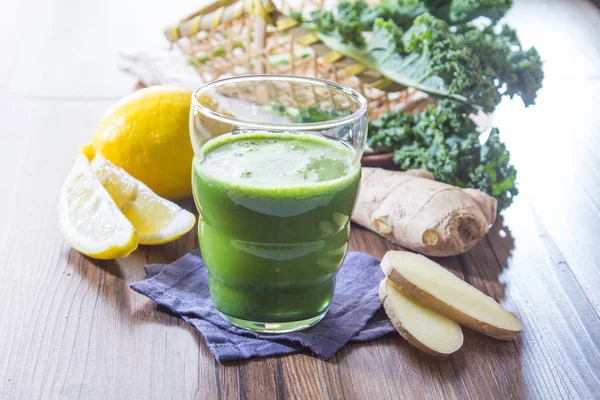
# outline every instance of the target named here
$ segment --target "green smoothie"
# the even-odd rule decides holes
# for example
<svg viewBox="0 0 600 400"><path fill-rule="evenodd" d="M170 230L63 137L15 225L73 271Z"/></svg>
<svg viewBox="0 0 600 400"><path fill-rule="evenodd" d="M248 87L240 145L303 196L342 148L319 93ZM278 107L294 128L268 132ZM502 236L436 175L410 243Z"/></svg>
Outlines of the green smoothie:
<svg viewBox="0 0 600 400"><path fill-rule="evenodd" d="M193 188L195 200L200 213L199 234L201 250L209 271L209 285L212 298L218 310L227 316L247 321L277 323L305 320L321 315L327 310L333 294L336 274L347 249L350 228L349 221L355 202L360 176L360 166L353 163L354 151L335 141L308 134L252 132L241 131L219 136L206 143L193 162Z"/></svg>

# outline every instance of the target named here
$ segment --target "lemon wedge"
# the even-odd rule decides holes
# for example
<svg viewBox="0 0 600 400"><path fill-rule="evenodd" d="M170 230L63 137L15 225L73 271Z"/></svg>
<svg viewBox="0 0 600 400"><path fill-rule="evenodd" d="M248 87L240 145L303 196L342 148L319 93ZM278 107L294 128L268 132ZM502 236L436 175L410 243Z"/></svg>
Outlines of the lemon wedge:
<svg viewBox="0 0 600 400"><path fill-rule="evenodd" d="M196 218L193 214L174 203L159 196L143 183L127 173L124 169L118 167L106 159L100 152L96 152L91 164L92 169L105 189L110 195L118 208L133 225L137 232L139 243L146 245L155 245L173 241L191 230L195 224Z"/></svg>
<svg viewBox="0 0 600 400"><path fill-rule="evenodd" d="M80 252L91 257L101 259L110 259L127 256L137 248L138 242L137 233L133 226L121 212L109 194L104 188L94 173L86 156L81 152L76 159L60 192L59 199L59 226L67 242L74 248Z"/></svg>

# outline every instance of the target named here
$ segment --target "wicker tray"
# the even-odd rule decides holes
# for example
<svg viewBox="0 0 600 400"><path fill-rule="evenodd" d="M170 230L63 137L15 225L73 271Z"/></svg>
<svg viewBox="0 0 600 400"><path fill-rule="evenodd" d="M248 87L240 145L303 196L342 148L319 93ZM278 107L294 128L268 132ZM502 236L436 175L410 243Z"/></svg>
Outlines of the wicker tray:
<svg viewBox="0 0 600 400"><path fill-rule="evenodd" d="M330 50L314 35L298 25L297 21L288 16L293 11L308 12L313 9L329 7L323 0L292 1L284 0L273 2L269 0L220 0L209 4L164 30L166 38L173 45L173 50L182 52L204 83L223 77L250 74L288 74L301 75L331 80L344 84L360 92L367 98L369 117L373 119L389 110L401 110L411 113L418 112L433 101L428 96L411 88L407 88L390 81L378 73L369 69L340 53ZM392 153L363 156L363 165L371 166L394 167Z"/></svg>
<svg viewBox="0 0 600 400"><path fill-rule="evenodd" d="M249 74L295 74L332 80L349 86L361 92L369 101L369 117L374 118L391 109L402 109L410 113L429 101L429 97L424 94L397 84L336 51L331 51L313 34L307 31L287 15L301 8L306 12L312 9L327 7L323 0L309 0L295 3L285 0L281 0L276 4L268 0L220 0L207 5L164 30L166 37L176 50L182 52L193 66L204 83L222 77Z"/></svg>

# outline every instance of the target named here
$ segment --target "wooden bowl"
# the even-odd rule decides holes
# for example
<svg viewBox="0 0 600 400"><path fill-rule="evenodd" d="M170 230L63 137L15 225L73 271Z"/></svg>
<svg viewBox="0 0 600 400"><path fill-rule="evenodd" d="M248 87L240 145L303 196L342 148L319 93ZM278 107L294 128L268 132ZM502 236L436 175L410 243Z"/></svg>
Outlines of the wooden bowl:
<svg viewBox="0 0 600 400"><path fill-rule="evenodd" d="M398 170L400 168L395 164L393 160L393 153L382 153L378 154L371 154L363 155L361 162L362 167L379 167L381 168Z"/></svg>

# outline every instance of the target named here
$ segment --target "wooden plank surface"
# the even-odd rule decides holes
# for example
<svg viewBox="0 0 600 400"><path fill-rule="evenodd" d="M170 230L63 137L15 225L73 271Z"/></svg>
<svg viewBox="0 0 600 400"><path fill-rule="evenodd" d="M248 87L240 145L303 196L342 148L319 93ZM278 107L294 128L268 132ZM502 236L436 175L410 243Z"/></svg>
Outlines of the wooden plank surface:
<svg viewBox="0 0 600 400"><path fill-rule="evenodd" d="M157 308L150 300L129 290L128 284L144 278L144 263L169 262L197 246L194 232L170 245L141 248L126 259L98 262L86 258L71 250L61 238L56 225L56 198L79 144L89 139L97 121L114 99L128 92L134 81L116 71L116 51L129 46L142 47L159 43L161 26L194 9L194 1L172 4L133 1L86 2L10 0L7 7L15 18L1 16L0 101L0 294L0 399L84 398L89 399L277 398L392 399L396 398L549 399L600 398L600 373L600 202L600 12L585 0L518 0L507 20L517 27L525 43L536 45L546 62L547 79L536 106L525 110L519 101L505 101L494 117L518 167L521 194L488 236L466 255L439 260L443 265L516 312L527 328L516 342L500 342L465 329L465 344L459 352L443 360L422 354L397 336L369 343L349 345L326 362L305 354L221 364L215 362L200 336L185 323ZM360 227L353 227L350 247L379 257L394 246Z"/></svg>

